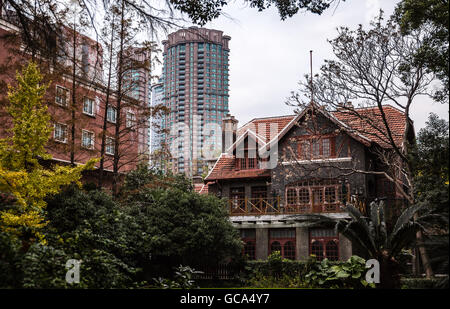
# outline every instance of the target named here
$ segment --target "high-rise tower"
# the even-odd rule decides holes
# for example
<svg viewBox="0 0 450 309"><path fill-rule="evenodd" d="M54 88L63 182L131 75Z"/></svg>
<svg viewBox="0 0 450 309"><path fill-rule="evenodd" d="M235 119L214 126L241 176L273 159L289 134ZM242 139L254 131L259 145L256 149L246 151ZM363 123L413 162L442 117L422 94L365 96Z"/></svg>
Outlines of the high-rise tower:
<svg viewBox="0 0 450 309"><path fill-rule="evenodd" d="M164 46L163 56L164 60L162 78L164 89L163 103L170 109L170 114L163 120L163 126L171 131L163 138L171 147L173 171L187 174L188 176L199 175L205 172L206 161L219 156L221 152L221 126L222 120L228 112L229 50L228 45L230 38L221 31L195 27L191 27L169 34L168 39L162 42Z"/></svg>

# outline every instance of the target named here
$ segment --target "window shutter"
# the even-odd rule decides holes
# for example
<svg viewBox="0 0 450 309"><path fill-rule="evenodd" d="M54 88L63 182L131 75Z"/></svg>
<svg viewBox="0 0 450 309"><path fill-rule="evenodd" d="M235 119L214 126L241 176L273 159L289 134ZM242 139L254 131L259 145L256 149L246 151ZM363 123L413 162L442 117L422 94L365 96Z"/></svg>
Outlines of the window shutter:
<svg viewBox="0 0 450 309"><path fill-rule="evenodd" d="M336 153L336 137L334 136L332 137L330 137L330 156L333 158L337 156Z"/></svg>
<svg viewBox="0 0 450 309"><path fill-rule="evenodd" d="M297 143L297 151L298 157L299 159L303 159L302 152L302 142L300 139Z"/></svg>

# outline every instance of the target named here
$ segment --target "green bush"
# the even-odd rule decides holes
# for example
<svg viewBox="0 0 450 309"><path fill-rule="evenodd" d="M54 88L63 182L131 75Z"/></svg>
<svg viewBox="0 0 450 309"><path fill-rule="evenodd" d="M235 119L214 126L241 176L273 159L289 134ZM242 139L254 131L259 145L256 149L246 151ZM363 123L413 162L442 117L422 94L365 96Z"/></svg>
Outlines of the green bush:
<svg viewBox="0 0 450 309"><path fill-rule="evenodd" d="M366 271L365 260L357 256L353 256L345 262L332 263L327 259L320 261L311 260L308 264L309 271L305 278L306 283L312 287L327 288L356 288L375 287L375 285L367 283L365 276Z"/></svg>
<svg viewBox="0 0 450 309"><path fill-rule="evenodd" d="M440 280L438 279L415 278L402 278L401 281L401 288L404 289L430 289L439 288L439 286Z"/></svg>
<svg viewBox="0 0 450 309"><path fill-rule="evenodd" d="M282 259L279 252L274 252L264 261L261 260L248 262L243 275L243 285L247 287L260 288L357 288L374 287L374 284L368 284L364 278L366 271L365 264L365 260L357 256L353 256L348 260L344 262L340 261L333 262L326 259L322 261L317 261L313 255L308 261L298 261Z"/></svg>

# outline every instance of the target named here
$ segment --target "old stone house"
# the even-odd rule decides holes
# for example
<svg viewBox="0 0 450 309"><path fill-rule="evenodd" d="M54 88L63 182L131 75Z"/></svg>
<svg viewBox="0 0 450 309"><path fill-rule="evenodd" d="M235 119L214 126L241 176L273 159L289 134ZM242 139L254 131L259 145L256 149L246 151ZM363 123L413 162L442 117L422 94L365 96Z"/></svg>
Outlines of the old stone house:
<svg viewBox="0 0 450 309"><path fill-rule="evenodd" d="M231 222L239 229L245 245L244 253L251 259L265 259L272 251L280 251L284 258L293 259L304 259L314 253L319 259L326 258L333 260L347 260L354 252L351 242L341 235L336 235L333 229L318 227L307 227L298 219L298 215L306 216L319 213L327 216L344 217L349 215L341 210L341 206L352 198L368 202L375 198L386 198L387 207L393 207L400 199L395 186L381 175L371 172L382 171L387 167L379 162L377 153L389 147L374 129L364 131L359 129L365 125L358 119L338 110L331 112L312 103L297 115L254 119L238 129L236 118L229 116L223 120L223 142L222 153L204 181L208 186L208 192L227 199ZM396 143L401 143L407 121L403 113L392 106L386 105L383 109ZM359 109L360 114L373 112L373 121L377 120L380 116L375 109ZM414 132L407 132L408 138L414 138Z"/></svg>

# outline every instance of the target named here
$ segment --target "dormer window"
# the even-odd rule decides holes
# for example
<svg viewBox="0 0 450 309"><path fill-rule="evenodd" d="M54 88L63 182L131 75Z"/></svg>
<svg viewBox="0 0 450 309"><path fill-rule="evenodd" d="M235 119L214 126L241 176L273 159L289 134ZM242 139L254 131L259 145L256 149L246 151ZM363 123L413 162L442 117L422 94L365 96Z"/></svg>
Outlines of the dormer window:
<svg viewBox="0 0 450 309"><path fill-rule="evenodd" d="M247 151L245 151L244 158L236 158L236 170L242 170L257 169L259 168L257 156L253 153L252 153L249 155Z"/></svg>
<svg viewBox="0 0 450 309"><path fill-rule="evenodd" d="M298 143L298 151L299 159L304 160L316 159L327 158L332 158L336 156L335 151L335 136L328 136L326 137L321 137L317 138L307 137L302 138Z"/></svg>

